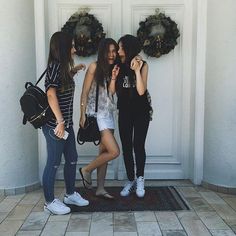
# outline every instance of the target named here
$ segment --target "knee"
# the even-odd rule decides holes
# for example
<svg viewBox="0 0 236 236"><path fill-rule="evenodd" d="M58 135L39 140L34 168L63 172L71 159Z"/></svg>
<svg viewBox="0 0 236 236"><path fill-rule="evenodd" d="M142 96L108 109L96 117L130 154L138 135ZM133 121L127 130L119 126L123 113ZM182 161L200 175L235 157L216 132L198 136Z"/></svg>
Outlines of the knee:
<svg viewBox="0 0 236 236"><path fill-rule="evenodd" d="M77 159L76 158L72 160L65 160L65 165L70 166L78 165L77 164Z"/></svg>
<svg viewBox="0 0 236 236"><path fill-rule="evenodd" d="M120 155L120 151L118 147L117 149L112 150L110 154L111 154L111 158L112 160L116 158Z"/></svg>
<svg viewBox="0 0 236 236"><path fill-rule="evenodd" d="M60 164L60 162L56 161L54 162L50 162L52 163L47 162L45 168L46 171L54 171L55 169L55 171L59 168Z"/></svg>
<svg viewBox="0 0 236 236"><path fill-rule="evenodd" d="M132 147L123 147L122 149L124 157L125 156L131 156L133 151Z"/></svg>
<svg viewBox="0 0 236 236"><path fill-rule="evenodd" d="M140 153L146 152L145 151L144 145L134 145L134 152L135 154Z"/></svg>

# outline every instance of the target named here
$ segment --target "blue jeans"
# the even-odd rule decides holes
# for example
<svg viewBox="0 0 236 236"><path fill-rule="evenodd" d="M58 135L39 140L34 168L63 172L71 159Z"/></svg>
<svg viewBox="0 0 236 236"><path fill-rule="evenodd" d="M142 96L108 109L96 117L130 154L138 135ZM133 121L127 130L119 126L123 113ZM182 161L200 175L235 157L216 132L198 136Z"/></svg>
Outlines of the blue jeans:
<svg viewBox="0 0 236 236"><path fill-rule="evenodd" d="M44 170L43 177L43 186L44 194L46 202L52 202L54 199L54 189L55 177L58 167L60 166L62 154L64 154L65 159L64 172L64 177L66 188L66 194L70 194L74 193L75 189L76 166L77 162L78 155L76 149L75 140L75 136L74 131L72 126L65 130L70 134L66 140L58 138L54 133L53 128L48 126L49 125L44 125L42 128L44 135L46 139L47 147L47 162Z"/></svg>

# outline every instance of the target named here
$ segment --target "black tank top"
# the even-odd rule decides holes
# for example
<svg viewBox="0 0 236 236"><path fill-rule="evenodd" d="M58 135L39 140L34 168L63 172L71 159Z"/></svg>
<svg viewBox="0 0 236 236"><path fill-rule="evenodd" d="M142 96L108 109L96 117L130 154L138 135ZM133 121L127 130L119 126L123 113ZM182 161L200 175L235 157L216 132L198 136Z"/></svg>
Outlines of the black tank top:
<svg viewBox="0 0 236 236"><path fill-rule="evenodd" d="M116 91L118 99L117 104L117 108L120 110L129 110L133 111L137 113L148 111L149 111L150 107L147 98L147 90L143 95L139 95L136 88L136 77L134 71L130 69L128 65L122 63L121 65L120 63L120 70L117 81L116 82ZM144 61L143 66L145 63Z"/></svg>

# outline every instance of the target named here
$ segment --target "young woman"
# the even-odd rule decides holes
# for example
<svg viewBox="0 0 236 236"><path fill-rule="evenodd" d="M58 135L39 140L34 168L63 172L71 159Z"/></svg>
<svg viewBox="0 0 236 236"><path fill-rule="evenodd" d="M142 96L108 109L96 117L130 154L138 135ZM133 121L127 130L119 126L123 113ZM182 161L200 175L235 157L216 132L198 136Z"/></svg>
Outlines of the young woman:
<svg viewBox="0 0 236 236"><path fill-rule="evenodd" d="M98 57L96 62L91 63L86 73L81 96L80 116L80 126L83 127L86 119L86 115L95 116L97 117L97 121L101 135L101 141L99 149L99 154L96 159L91 162L86 166L80 168L80 172L85 188L91 189L92 187L91 174L94 169L97 169L97 186L96 195L107 199L111 199L114 197L107 192L104 187L105 176L106 176L107 163L119 156L119 148L114 137L114 123L113 112L116 108L112 96L115 92L115 84L117 76L119 72L119 67L115 64L118 48L117 42L110 38L106 38L100 42L98 50ZM99 85L98 108L97 114L95 114L96 90L97 84Z"/></svg>
<svg viewBox="0 0 236 236"><path fill-rule="evenodd" d="M85 69L85 65L81 64L74 66L72 55L75 53L74 42L71 36L62 32L57 32L52 35L50 42L50 48L48 62L48 68L45 81L45 87L49 104L54 114L55 118L51 119L42 129L46 139L47 147L47 161L43 175L43 189L46 202L44 206L44 210L56 214L66 214L70 212L70 208L63 203L72 204L79 206L85 206L89 204L89 202L81 197L79 193L75 192L75 181L77 157L78 157L75 144L75 138L72 119L73 113L73 100L75 85L73 78L74 74L81 69ZM60 164L62 155L63 153L65 158L64 172L64 176L66 188L66 193L64 199L64 203L54 197L54 185L56 172ZM67 139L63 138L66 131L69 134Z"/></svg>
<svg viewBox="0 0 236 236"><path fill-rule="evenodd" d="M121 196L128 196L132 190L136 189L136 195L139 197L144 197L145 193L144 186L144 170L146 157L145 148L145 141L149 124L149 113L150 107L147 98L147 93L148 66L145 61L140 60L139 54L141 50L140 44L137 38L131 35L125 35L119 39L118 43L119 45L119 49L118 53L121 59L120 72L116 84L116 90L118 98L118 102L117 106L119 110L119 116L118 120L119 124L119 130L122 146L124 160L128 181L121 192L120 191ZM137 180L135 180L134 160L133 155L133 150L134 148L136 167L136 174Z"/></svg>

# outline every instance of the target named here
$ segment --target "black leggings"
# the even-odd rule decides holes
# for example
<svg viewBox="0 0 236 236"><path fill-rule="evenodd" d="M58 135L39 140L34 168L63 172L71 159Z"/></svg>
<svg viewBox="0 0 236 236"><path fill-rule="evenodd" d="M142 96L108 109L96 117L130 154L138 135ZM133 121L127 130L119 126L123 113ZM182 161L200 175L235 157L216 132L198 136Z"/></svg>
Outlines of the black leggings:
<svg viewBox="0 0 236 236"><path fill-rule="evenodd" d="M127 175L129 181L133 181L135 177L134 164L133 152L133 148L134 148L136 167L136 177L144 176L144 170L146 158L145 146L145 142L148 129L149 125L149 113L150 112L146 111L138 115L131 111L125 111L119 110L119 130L123 153L125 166Z"/></svg>

